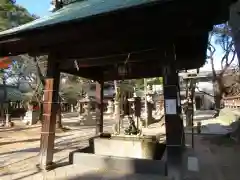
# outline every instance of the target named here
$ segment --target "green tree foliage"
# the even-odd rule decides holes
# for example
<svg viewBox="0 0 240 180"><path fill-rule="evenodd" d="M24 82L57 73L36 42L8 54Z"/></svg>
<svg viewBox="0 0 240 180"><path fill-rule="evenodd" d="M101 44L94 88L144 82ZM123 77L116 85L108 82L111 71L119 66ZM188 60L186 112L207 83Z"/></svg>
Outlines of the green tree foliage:
<svg viewBox="0 0 240 180"><path fill-rule="evenodd" d="M18 5L16 3L14 0L0 0L0 31L14 27L19 25L24 24L33 20L37 18L37 16L35 15L31 15L25 8Z"/></svg>
<svg viewBox="0 0 240 180"><path fill-rule="evenodd" d="M147 78L147 84L152 85L162 85L163 83L163 78L161 77L157 77L153 78ZM135 83L136 88L139 89L143 90L144 88L144 79L135 79L133 83L134 85Z"/></svg>
<svg viewBox="0 0 240 180"><path fill-rule="evenodd" d="M36 17L35 15L31 15L26 9L18 5L17 5L15 0L0 0L0 31L8 29L19 25L24 24L33 20L37 18ZM7 80L14 74L12 73L20 70L13 64L11 68L10 66L10 69L0 69L0 83L4 85L4 86L5 88L7 83ZM5 89L4 87L4 100L6 97L6 88ZM1 115L3 115L2 112Z"/></svg>

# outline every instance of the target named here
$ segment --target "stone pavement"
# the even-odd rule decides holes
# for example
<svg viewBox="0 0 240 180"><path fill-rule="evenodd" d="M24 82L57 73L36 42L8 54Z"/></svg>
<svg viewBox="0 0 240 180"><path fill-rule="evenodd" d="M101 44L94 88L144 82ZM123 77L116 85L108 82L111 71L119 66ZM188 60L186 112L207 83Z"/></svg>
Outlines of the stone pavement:
<svg viewBox="0 0 240 180"><path fill-rule="evenodd" d="M155 180L168 180L168 178L166 177L162 177L157 175L153 175L131 174L124 174L120 172L116 172L114 171L110 172L105 170L95 169L79 165L75 166L76 165L69 165L46 172L40 172L39 170L35 169L30 170L23 172L20 173L3 176L2 175L1 180L32 180L38 179L39 180L92 180L150 180L148 179Z"/></svg>
<svg viewBox="0 0 240 180"><path fill-rule="evenodd" d="M40 143L39 144L40 130L40 125L36 125L29 127L21 126L17 126L11 129L0 129L0 179L2 180L9 179L7 180L34 179L74 179L78 176L80 177L76 179L104 179L104 176L112 176L111 174L116 174L116 177L110 177L106 179L144 179L144 175L140 178L139 175L128 175L113 173L112 172L108 173L101 170L95 170L82 166L76 166L68 164L68 156L70 152L80 148L88 145L88 139L95 135L95 126L79 126L79 119L75 117L63 118L63 126L71 128L71 130L63 133L56 133L55 148L54 161L58 164L63 166L48 172L42 172L35 166L38 162L38 158ZM113 120L105 117L104 122L104 131L112 132L112 126L114 122ZM145 134L150 132L154 133L156 130L156 128L150 131L144 132ZM152 179L156 178L153 175L151 178ZM18 124L17 120L15 124Z"/></svg>
<svg viewBox="0 0 240 180"><path fill-rule="evenodd" d="M121 179L132 180L136 179L143 180L165 179L163 177L159 177L148 175L140 175L136 174L132 175L123 174L120 172L106 172L106 170L100 169L91 169L82 165L67 165L69 152L88 145L88 139L95 134L95 127L83 126L79 126L75 118L64 119L64 125L69 127L73 130L62 133L57 133L56 135L54 161L61 166L51 171L43 172L35 166L38 162L39 144L39 134L40 128L37 126L30 127L27 131L20 128L16 131L9 129L5 129L5 133L1 128L0 131L0 180L9 180L52 179L67 179L71 180L80 179L92 180L96 179L105 180L103 179L114 180ZM240 163L240 156L236 155L237 152L229 150L217 156L222 158L216 162L216 158L213 154L213 149L208 147L212 144L204 144L202 140L197 136L195 136L195 149L200 160L200 170L204 180L210 180L214 179L221 180L238 180L233 178L229 179L222 177L222 170L219 166L220 162L222 163L223 159L229 163L238 158ZM164 127L162 123L155 123L148 128L143 130L147 134L159 134L164 133ZM113 121L110 119L105 119L105 125L104 130L112 132L112 127ZM186 143L190 146L191 142L189 135L186 135L187 139ZM229 155L234 154L234 158L228 157ZM222 147L217 147L219 152ZM189 160L189 162L194 164L194 161ZM237 162L233 165L239 166ZM228 167L227 171L232 172ZM234 171L234 175L239 171ZM227 159L223 155L227 155Z"/></svg>
<svg viewBox="0 0 240 180"><path fill-rule="evenodd" d="M226 144L226 141L232 141L228 139L223 140L222 137L218 136L206 135L202 135L198 136L198 135L194 137L195 145L194 150L199 160L201 180L238 180L239 178L240 155L240 148L239 144L234 143L230 144L231 143ZM189 145L190 144L191 138L189 134L186 141Z"/></svg>
<svg viewBox="0 0 240 180"><path fill-rule="evenodd" d="M197 122L201 122L201 126L202 126L201 130L201 134L218 134L218 135L222 134L226 134L230 132L231 130L230 124L226 122L221 120L221 118L215 118L213 117L215 113L216 112L212 111L208 110L210 111L196 111L194 118L194 126L196 127L197 126ZM185 132L188 133L192 133L192 132L191 128L185 128ZM196 133L196 128L195 128L194 129L194 133Z"/></svg>
<svg viewBox="0 0 240 180"><path fill-rule="evenodd" d="M40 144L39 140L40 136L40 125L36 125L28 128L24 127L16 127L12 129L0 129L0 180L3 176L6 179L21 179L20 177L27 173L34 173L39 170L36 169L36 165L38 162L38 157ZM60 163L64 163L68 162L68 158L69 152L73 151L81 147L84 147L88 145L88 139L95 135L95 127L77 126L77 122L70 119L65 119L63 124L70 124L72 130L62 133L56 133L55 147L54 162ZM112 122L106 121L105 129L109 129Z"/></svg>

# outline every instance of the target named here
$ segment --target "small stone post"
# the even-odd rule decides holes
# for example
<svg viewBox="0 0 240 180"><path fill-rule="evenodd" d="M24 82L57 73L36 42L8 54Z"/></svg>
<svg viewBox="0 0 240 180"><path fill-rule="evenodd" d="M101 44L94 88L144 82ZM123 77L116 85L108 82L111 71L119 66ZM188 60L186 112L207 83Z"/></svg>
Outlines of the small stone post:
<svg viewBox="0 0 240 180"><path fill-rule="evenodd" d="M112 101L110 100L108 101L107 112L105 113L112 115L114 112L114 105Z"/></svg>
<svg viewBox="0 0 240 180"><path fill-rule="evenodd" d="M145 124L146 127L152 123L153 118L152 114L154 102L153 101L153 92L150 86L149 87L148 85L147 90L145 98L146 97L147 106L145 107L147 111L146 114L147 112L147 116Z"/></svg>
<svg viewBox="0 0 240 180"><path fill-rule="evenodd" d="M12 124L10 114L6 114L6 119L5 126L8 127L12 127Z"/></svg>
<svg viewBox="0 0 240 180"><path fill-rule="evenodd" d="M120 132L120 102L115 100L114 104L115 108L114 117L117 125L118 131L119 134Z"/></svg>

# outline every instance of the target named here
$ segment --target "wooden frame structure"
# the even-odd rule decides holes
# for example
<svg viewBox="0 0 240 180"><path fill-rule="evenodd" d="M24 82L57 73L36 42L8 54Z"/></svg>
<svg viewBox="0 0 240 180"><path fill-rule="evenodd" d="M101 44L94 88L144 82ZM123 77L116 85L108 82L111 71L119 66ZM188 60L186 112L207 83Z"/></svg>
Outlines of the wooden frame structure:
<svg viewBox="0 0 240 180"><path fill-rule="evenodd" d="M41 137L40 165L44 168L53 162L53 154L55 133L56 113L59 107L57 95L59 88L60 71L80 76L98 81L97 92L97 99L101 113L101 118L97 125L97 133L103 132L103 90L102 86L104 81L149 77L164 76L164 88L165 106L168 99L177 100L179 91L177 74L177 70L193 68L198 68L204 64L208 39L208 33L214 24L222 23L228 19L228 8L234 0L199 0L195 1L185 0L131 0L127 1L117 0L109 0L103 1L89 0L83 1L81 0L64 7L49 16L34 21L22 26L5 31L0 33L0 56L16 55L28 53L29 55L36 56L48 54L48 64L45 89L44 94L44 116ZM184 144L182 119L179 114L179 110L180 106L176 103L177 113L169 114L166 110L166 123L167 143L169 150L173 147L180 147ZM117 72L120 65L129 70L126 75L122 76Z"/></svg>

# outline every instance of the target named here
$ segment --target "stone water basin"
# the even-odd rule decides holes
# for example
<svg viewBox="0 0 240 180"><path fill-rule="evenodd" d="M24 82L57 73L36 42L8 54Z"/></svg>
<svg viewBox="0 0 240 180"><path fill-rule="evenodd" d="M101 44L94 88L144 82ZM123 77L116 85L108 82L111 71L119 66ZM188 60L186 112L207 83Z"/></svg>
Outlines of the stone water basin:
<svg viewBox="0 0 240 180"><path fill-rule="evenodd" d="M121 135L115 136L108 134L110 135L103 135L93 138L89 140L89 146L83 149L70 153L69 161L73 164L83 164L87 166L102 169L106 169L110 171L119 171L123 173L129 173L152 174L156 174L164 176L167 174L166 162L162 158L165 151L165 144L157 140L155 136L133 136Z"/></svg>
<svg viewBox="0 0 240 180"><path fill-rule="evenodd" d="M143 136L121 135L113 135L109 138L110 137L102 137L94 138L93 140L94 154L109 156L124 157L133 158L144 159L159 160L161 159L166 147L163 143L159 142L156 138L156 136Z"/></svg>

